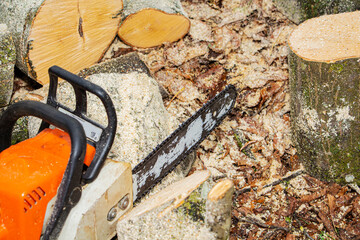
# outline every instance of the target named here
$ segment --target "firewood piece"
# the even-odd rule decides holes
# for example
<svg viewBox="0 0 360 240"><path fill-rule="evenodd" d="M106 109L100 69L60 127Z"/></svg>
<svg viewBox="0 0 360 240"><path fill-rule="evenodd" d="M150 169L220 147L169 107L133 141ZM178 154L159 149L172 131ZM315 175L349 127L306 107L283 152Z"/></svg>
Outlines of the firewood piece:
<svg viewBox="0 0 360 240"><path fill-rule="evenodd" d="M142 202L129 213L120 218L119 221L125 221L135 217L146 213L167 203L171 202L170 206L169 206L159 213L158 217L161 217L168 213L168 212L182 204L183 202L190 194L193 191L198 187L210 176L210 172L206 170L195 173L179 181L174 183Z"/></svg>
<svg viewBox="0 0 360 240"><path fill-rule="evenodd" d="M188 217L179 212L172 210L183 203L185 198L187 198L191 192L198 188L201 184L209 178L210 172L206 170L196 172L185 178L166 187L147 199L145 199L130 212L118 221L117 228L117 235L118 239L214 239L213 235L204 223L193 221Z"/></svg>
<svg viewBox="0 0 360 240"><path fill-rule="evenodd" d="M205 220L208 226L210 227L211 231L216 233L217 239L228 239L229 235L231 223L231 216L232 198L234 191L234 185L232 181L228 179L226 179L217 183L211 190L208 195L206 205L206 213Z"/></svg>
<svg viewBox="0 0 360 240"><path fill-rule="evenodd" d="M360 2L357 0L323 0L319 1L309 0L273 0L276 6L279 10L281 12L292 21L298 24L308 19L316 17L327 14L334 14L352 11L359 10L360 8Z"/></svg>
<svg viewBox="0 0 360 240"><path fill-rule="evenodd" d="M353 178L355 183L360 184L359 146L360 138L360 127L358 123L360 119L360 110L358 106L360 99L360 91L359 87L360 71L359 59L360 55L360 31L358 27L360 23L360 11L354 12L328 15L310 19L298 26L289 37L288 42L292 52L289 57L292 120L292 131L299 156L309 174L327 181L334 181L341 184L346 184L346 178Z"/></svg>
<svg viewBox="0 0 360 240"><path fill-rule="evenodd" d="M119 29L118 34L122 41L129 45L136 47L145 48L157 46L167 42L173 42L178 40L188 33L190 26L190 22L185 13L179 0L150 1L146 0L124 0L124 7L121 18L122 22Z"/></svg>
<svg viewBox="0 0 360 240"><path fill-rule="evenodd" d="M16 54L15 51L15 46L13 42L12 37L5 24L0 24L0 114L1 112L1 108L7 105L9 102L12 94L13 86L14 70Z"/></svg>
<svg viewBox="0 0 360 240"><path fill-rule="evenodd" d="M9 29L14 35L14 41L17 48L17 58L16 65L26 74L37 81L41 84L48 84L48 68L53 65L58 65L66 69L71 72L77 72L86 67L88 67L100 60L103 54L116 36L119 22L115 15L122 9L123 5L121 0L100 1L96 0L81 0L77 1L69 0L60 1L52 0L35 0L31 1L9 0L2 0L0 3L0 10L1 14L0 21L7 23Z"/></svg>

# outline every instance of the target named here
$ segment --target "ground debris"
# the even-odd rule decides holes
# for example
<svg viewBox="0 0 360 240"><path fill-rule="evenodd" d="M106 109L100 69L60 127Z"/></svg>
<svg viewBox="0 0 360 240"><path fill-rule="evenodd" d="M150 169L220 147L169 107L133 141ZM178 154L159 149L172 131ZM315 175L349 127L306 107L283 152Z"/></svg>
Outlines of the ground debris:
<svg viewBox="0 0 360 240"><path fill-rule="evenodd" d="M227 177L234 182L236 192L233 202L233 219L230 239L360 239L360 196L355 187L326 183L308 175L304 171L291 140L290 123L290 109L287 37L295 25L277 10L272 0L183 0L182 4L192 24L189 34L177 42L149 49L131 49L121 46L110 48L113 57L124 54L128 51L137 51L140 57L146 64L155 80L167 90L170 96L165 102L169 114L180 122L184 121L203 105L207 101L228 84L232 84L237 88L238 98L233 111L223 122L200 146L197 152L197 160L193 170L200 169L209 169L214 182Z"/></svg>

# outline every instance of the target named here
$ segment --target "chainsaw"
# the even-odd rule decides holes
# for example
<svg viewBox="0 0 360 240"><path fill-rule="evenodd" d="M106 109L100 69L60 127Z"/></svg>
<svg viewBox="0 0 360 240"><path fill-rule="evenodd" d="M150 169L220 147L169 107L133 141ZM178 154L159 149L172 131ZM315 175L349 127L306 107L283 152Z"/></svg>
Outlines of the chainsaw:
<svg viewBox="0 0 360 240"><path fill-rule="evenodd" d="M116 234L116 221L133 208L133 203L140 199L170 172L208 136L213 129L219 125L235 104L237 90L232 85L228 86L183 123L136 166L132 169L129 163L106 159L115 137L117 121L115 109L110 97L102 88L57 66L49 68L50 83L47 103L32 101L22 101L11 105L3 112L0 121L0 239L110 239ZM11 146L12 129L17 120L24 116L33 116L42 119L38 135ZM107 127L87 118L87 93L93 94L99 98L104 106L107 117ZM59 78L69 82L73 88L76 98L76 105L74 111L58 102L56 97Z"/></svg>

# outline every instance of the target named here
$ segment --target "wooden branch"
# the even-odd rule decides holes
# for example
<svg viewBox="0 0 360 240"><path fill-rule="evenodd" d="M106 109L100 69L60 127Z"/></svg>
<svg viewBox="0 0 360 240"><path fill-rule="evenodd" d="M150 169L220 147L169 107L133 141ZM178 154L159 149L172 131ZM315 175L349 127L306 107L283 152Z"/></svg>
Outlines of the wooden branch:
<svg viewBox="0 0 360 240"><path fill-rule="evenodd" d="M290 232L290 229L288 228L274 225L270 225L266 224L255 218L249 217L241 217L235 216L236 219L240 222L245 222L257 225L258 226L264 228L271 229L282 230L280 231Z"/></svg>
<svg viewBox="0 0 360 240"><path fill-rule="evenodd" d="M58 65L66 69L71 72L77 72L86 67L88 67L100 60L103 54L111 43L116 35L120 19L116 18L117 12L121 11L123 6L121 0L99 1L100 0L79 1L65 0L61 1L51 0L35 0L31 1L13 0L2 0L0 3L0 10L1 14L0 21L5 22L14 36L14 41L17 48L17 58L16 65L26 74L42 84L48 83L48 68L53 65Z"/></svg>
<svg viewBox="0 0 360 240"><path fill-rule="evenodd" d="M231 216L232 198L234 191L234 185L232 181L228 179L225 179L216 184L211 190L208 195L206 205L206 214L205 218L206 224L210 227L211 231L215 233L217 239L226 239L229 237L231 222Z"/></svg>
<svg viewBox="0 0 360 240"><path fill-rule="evenodd" d="M298 151L299 156L309 174L326 181L334 181L341 184L346 184L346 178L354 178L355 183L360 184L359 148L360 136L360 127L358 123L360 119L360 110L358 106L360 91L359 87L360 69L359 61L360 55L360 28L360 11L331 15L327 15L307 20L296 28L289 37L288 43L292 52L289 57L291 100L293 139Z"/></svg>
<svg viewBox="0 0 360 240"><path fill-rule="evenodd" d="M167 42L173 42L178 40L184 36L190 30L190 22L181 5L180 0L164 0L160 1L148 0L124 0L124 8L121 16L122 22L119 29L118 34L122 41L129 45L142 48L145 48L157 46Z"/></svg>
<svg viewBox="0 0 360 240"><path fill-rule="evenodd" d="M236 197L240 195L241 194L252 191L252 190L256 191L258 189L263 189L269 187L275 186L285 181L288 181L306 172L302 169L288 174L284 177L280 179L277 179L270 183L262 185L262 186L253 187L249 186L250 187L245 187L237 191L236 192Z"/></svg>
<svg viewBox="0 0 360 240"><path fill-rule="evenodd" d="M0 24L0 114L1 112L1 108L5 106L9 103L12 94L13 86L14 70L16 54L15 51L15 46L12 37L5 24Z"/></svg>

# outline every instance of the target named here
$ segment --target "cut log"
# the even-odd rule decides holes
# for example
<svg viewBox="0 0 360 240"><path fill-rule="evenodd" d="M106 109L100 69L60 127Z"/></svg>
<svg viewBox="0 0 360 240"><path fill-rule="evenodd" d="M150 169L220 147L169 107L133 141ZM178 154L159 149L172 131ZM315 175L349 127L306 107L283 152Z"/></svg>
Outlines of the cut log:
<svg viewBox="0 0 360 240"><path fill-rule="evenodd" d="M129 213L119 220L117 227L117 235L118 239L197 239L215 239L214 234L210 232L210 229L202 222L192 220L191 218L178 210L173 209L184 203L184 199L188 197L190 193L197 189L209 177L210 173L206 170L197 172L183 179L172 184L145 200L144 200Z"/></svg>
<svg viewBox="0 0 360 240"><path fill-rule="evenodd" d="M288 42L292 52L289 57L291 98L291 121L294 140L301 160L310 174L323 180L344 184L350 180L360 184L360 166L359 162L360 156L360 110L359 106L360 98L360 67L359 63L360 53L360 41L359 36L360 12L352 12L333 15L328 15L308 20L298 26L289 37Z"/></svg>
<svg viewBox="0 0 360 240"><path fill-rule="evenodd" d="M232 198L234 191L234 185L232 181L228 179L225 179L214 186L209 193L206 203L206 214L205 219L206 223L210 228L212 232L216 233L217 239L228 239L230 232L231 220Z"/></svg>
<svg viewBox="0 0 360 240"><path fill-rule="evenodd" d="M121 0L100 1L96 0L81 0L77 1L69 0L60 1L52 0L31 0L27 1L13 0L2 0L0 3L0 10L1 14L0 21L7 23L9 29L14 35L14 41L17 48L17 59L16 64L22 71L41 84L48 84L48 68L53 65L58 65L72 72L77 72L86 67L88 67L100 60L103 54L116 36L119 22L117 17L118 12L122 10L123 5Z"/></svg>
<svg viewBox="0 0 360 240"><path fill-rule="evenodd" d="M273 0L276 6L279 10L281 12L292 21L298 24L308 19L316 17L327 14L334 14L353 11L360 9L360 1L356 0Z"/></svg>
<svg viewBox="0 0 360 240"><path fill-rule="evenodd" d="M9 103L12 94L13 86L14 75L15 57L16 59L15 46L12 37L5 24L0 24L0 115L1 113L1 109Z"/></svg>
<svg viewBox="0 0 360 240"><path fill-rule="evenodd" d="M172 210L182 204L186 198L190 195L190 193L200 186L205 180L209 178L210 172L206 170L195 173L183 179L168 186L152 196L147 199L143 201L129 213L120 218L119 221L127 221L133 218L141 215L146 213L167 203L171 204L168 206L158 214L158 218L164 216Z"/></svg>
<svg viewBox="0 0 360 240"><path fill-rule="evenodd" d="M119 29L118 34L122 41L129 45L136 47L145 48L157 46L167 42L173 42L178 40L188 33L190 26L190 22L185 13L179 0L166 0L160 1L138 0L124 0L124 8L121 16L122 22Z"/></svg>

